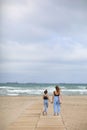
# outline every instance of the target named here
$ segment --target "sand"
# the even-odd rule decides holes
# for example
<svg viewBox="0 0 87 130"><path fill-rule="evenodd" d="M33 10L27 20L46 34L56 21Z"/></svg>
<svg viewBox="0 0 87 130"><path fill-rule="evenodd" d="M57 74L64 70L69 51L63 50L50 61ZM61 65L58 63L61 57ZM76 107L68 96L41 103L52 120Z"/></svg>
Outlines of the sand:
<svg viewBox="0 0 87 130"><path fill-rule="evenodd" d="M10 96L4 96L0 97L0 130L87 130L87 96L63 96L63 98L61 106L61 114L58 116L53 116L53 104L50 104L49 102L48 114L49 115L45 116L42 115L43 105L42 97L40 96L17 96L19 97L14 96L8 97Z"/></svg>

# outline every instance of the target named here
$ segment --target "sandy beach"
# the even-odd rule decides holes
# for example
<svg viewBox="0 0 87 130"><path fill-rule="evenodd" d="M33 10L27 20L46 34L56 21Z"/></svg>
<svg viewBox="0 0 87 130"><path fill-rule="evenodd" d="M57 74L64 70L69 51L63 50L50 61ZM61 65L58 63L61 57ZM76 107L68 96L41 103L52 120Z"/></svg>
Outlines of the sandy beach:
<svg viewBox="0 0 87 130"><path fill-rule="evenodd" d="M53 116L53 104L50 104L49 102L48 114L47 116L43 116L42 114L43 106L43 101L41 96L10 96L1 96L0 99L0 130L46 130L44 129L51 130L58 130L56 129L63 130L87 130L87 96L63 96L63 98L61 106L61 114L58 116Z"/></svg>

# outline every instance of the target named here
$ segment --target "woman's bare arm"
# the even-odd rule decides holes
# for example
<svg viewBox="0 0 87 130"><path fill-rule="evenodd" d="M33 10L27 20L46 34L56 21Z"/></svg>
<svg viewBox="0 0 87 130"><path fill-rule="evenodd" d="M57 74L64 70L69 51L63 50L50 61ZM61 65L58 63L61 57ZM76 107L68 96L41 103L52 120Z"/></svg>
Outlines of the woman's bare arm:
<svg viewBox="0 0 87 130"><path fill-rule="evenodd" d="M59 97L60 103L61 105L62 102L62 97L61 93Z"/></svg>

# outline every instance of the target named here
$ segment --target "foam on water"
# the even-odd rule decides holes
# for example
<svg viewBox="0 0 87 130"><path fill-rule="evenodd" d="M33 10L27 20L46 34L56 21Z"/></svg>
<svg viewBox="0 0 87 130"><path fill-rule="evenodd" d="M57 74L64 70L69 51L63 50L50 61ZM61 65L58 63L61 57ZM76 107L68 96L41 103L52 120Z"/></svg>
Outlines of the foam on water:
<svg viewBox="0 0 87 130"><path fill-rule="evenodd" d="M42 95L45 89L47 89L49 94L52 95L52 94L55 89L55 85L57 84L14 84L10 83L12 84L7 85L9 84L3 84L5 85L0 84L0 94L1 96L6 95L12 96L25 95ZM65 95L87 95L87 85L85 84L86 85L82 84L84 85L80 84L82 85L78 84L80 85L72 84L59 84L59 85L61 89L62 94Z"/></svg>

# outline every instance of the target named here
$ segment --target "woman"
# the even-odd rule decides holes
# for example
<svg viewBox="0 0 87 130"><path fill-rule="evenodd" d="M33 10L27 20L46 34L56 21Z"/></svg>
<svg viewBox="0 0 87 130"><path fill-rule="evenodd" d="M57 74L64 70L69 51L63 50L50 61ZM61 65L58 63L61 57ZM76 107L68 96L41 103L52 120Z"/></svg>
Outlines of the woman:
<svg viewBox="0 0 87 130"><path fill-rule="evenodd" d="M55 89L57 89L53 92L52 101L52 102L54 106L54 115L59 115L60 111L60 107L61 101L60 89L59 86L56 86Z"/></svg>
<svg viewBox="0 0 87 130"><path fill-rule="evenodd" d="M45 89L43 97L44 103L43 101L44 105L43 115L46 114L47 116L48 104L48 99L50 101L48 94L48 91L46 90Z"/></svg>

